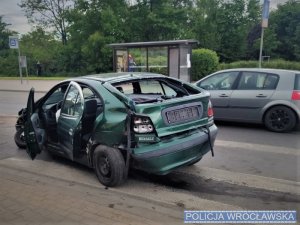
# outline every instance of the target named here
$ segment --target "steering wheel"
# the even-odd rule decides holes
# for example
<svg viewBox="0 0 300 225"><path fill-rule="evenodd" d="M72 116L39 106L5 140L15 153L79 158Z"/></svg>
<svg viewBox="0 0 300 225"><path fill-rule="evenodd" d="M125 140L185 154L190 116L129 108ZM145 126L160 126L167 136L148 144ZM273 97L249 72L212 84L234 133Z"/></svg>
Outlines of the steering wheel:
<svg viewBox="0 0 300 225"><path fill-rule="evenodd" d="M208 90L215 90L216 88L215 84L212 83L208 85Z"/></svg>

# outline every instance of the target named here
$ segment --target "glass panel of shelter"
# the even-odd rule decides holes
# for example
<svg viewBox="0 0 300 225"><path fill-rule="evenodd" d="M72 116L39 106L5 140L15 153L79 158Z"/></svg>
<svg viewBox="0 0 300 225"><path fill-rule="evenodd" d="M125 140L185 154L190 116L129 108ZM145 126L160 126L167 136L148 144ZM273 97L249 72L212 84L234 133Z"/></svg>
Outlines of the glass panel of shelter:
<svg viewBox="0 0 300 225"><path fill-rule="evenodd" d="M121 50L116 50L116 71L119 72L127 72L128 70L127 52L127 49L122 50L120 49Z"/></svg>
<svg viewBox="0 0 300 225"><path fill-rule="evenodd" d="M190 66L188 61L190 60L189 57L190 50L188 46L180 46L180 75L179 79L189 82L189 70Z"/></svg>
<svg viewBox="0 0 300 225"><path fill-rule="evenodd" d="M147 49L145 48L130 48L128 52L128 72L147 72Z"/></svg>
<svg viewBox="0 0 300 225"><path fill-rule="evenodd" d="M162 74L167 75L168 75L168 48L166 47L150 47L152 48L148 48L148 64L149 72Z"/></svg>

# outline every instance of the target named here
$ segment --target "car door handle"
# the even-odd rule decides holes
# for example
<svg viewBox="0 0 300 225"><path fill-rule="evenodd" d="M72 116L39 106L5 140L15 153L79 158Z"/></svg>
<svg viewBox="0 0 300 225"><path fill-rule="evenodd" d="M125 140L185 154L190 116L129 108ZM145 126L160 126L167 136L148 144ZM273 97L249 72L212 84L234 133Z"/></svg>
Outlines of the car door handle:
<svg viewBox="0 0 300 225"><path fill-rule="evenodd" d="M255 96L259 98L263 98L267 97L267 96L263 94L259 94Z"/></svg>
<svg viewBox="0 0 300 225"><path fill-rule="evenodd" d="M220 97L229 97L229 96L225 94L221 94L221 95L218 96Z"/></svg>
<svg viewBox="0 0 300 225"><path fill-rule="evenodd" d="M72 136L73 134L73 129L71 129L73 128L69 129L69 135Z"/></svg>

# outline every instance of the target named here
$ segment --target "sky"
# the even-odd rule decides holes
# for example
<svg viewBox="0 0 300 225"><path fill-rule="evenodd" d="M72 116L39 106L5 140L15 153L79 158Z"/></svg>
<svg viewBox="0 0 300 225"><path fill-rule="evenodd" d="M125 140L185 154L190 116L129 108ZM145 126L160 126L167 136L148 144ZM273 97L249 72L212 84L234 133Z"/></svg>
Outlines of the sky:
<svg viewBox="0 0 300 225"><path fill-rule="evenodd" d="M11 30L12 30L16 31L21 34L25 34L31 30L31 26L28 23L28 21L25 15L25 14L18 5L19 3L20 5L21 0L0 0L0 15L3 16L3 21L11 25L7 27ZM276 8L277 3L282 3L286 1L287 0L271 0L271 8ZM259 1L263 2L263 0Z"/></svg>
<svg viewBox="0 0 300 225"><path fill-rule="evenodd" d="M20 0L0 0L0 15L4 17L3 18L4 22L11 24L8 28L15 31L19 32L20 34L24 34L30 31L31 27L28 23L28 21L25 15L25 14L17 4L18 4L22 1Z"/></svg>

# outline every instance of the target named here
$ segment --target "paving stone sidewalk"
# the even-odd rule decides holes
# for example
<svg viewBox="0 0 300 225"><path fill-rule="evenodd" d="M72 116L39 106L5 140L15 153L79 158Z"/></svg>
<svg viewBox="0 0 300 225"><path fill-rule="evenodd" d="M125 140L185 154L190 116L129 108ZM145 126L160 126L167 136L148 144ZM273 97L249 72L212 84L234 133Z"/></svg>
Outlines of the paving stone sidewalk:
<svg viewBox="0 0 300 225"><path fill-rule="evenodd" d="M182 209L167 205L163 205L153 201L147 201L124 194L116 193L99 185L99 188L95 188L85 185L41 176L35 174L0 166L0 225L41 225L64 224L69 225L110 224L150 224L182 224L182 219L183 213Z"/></svg>

